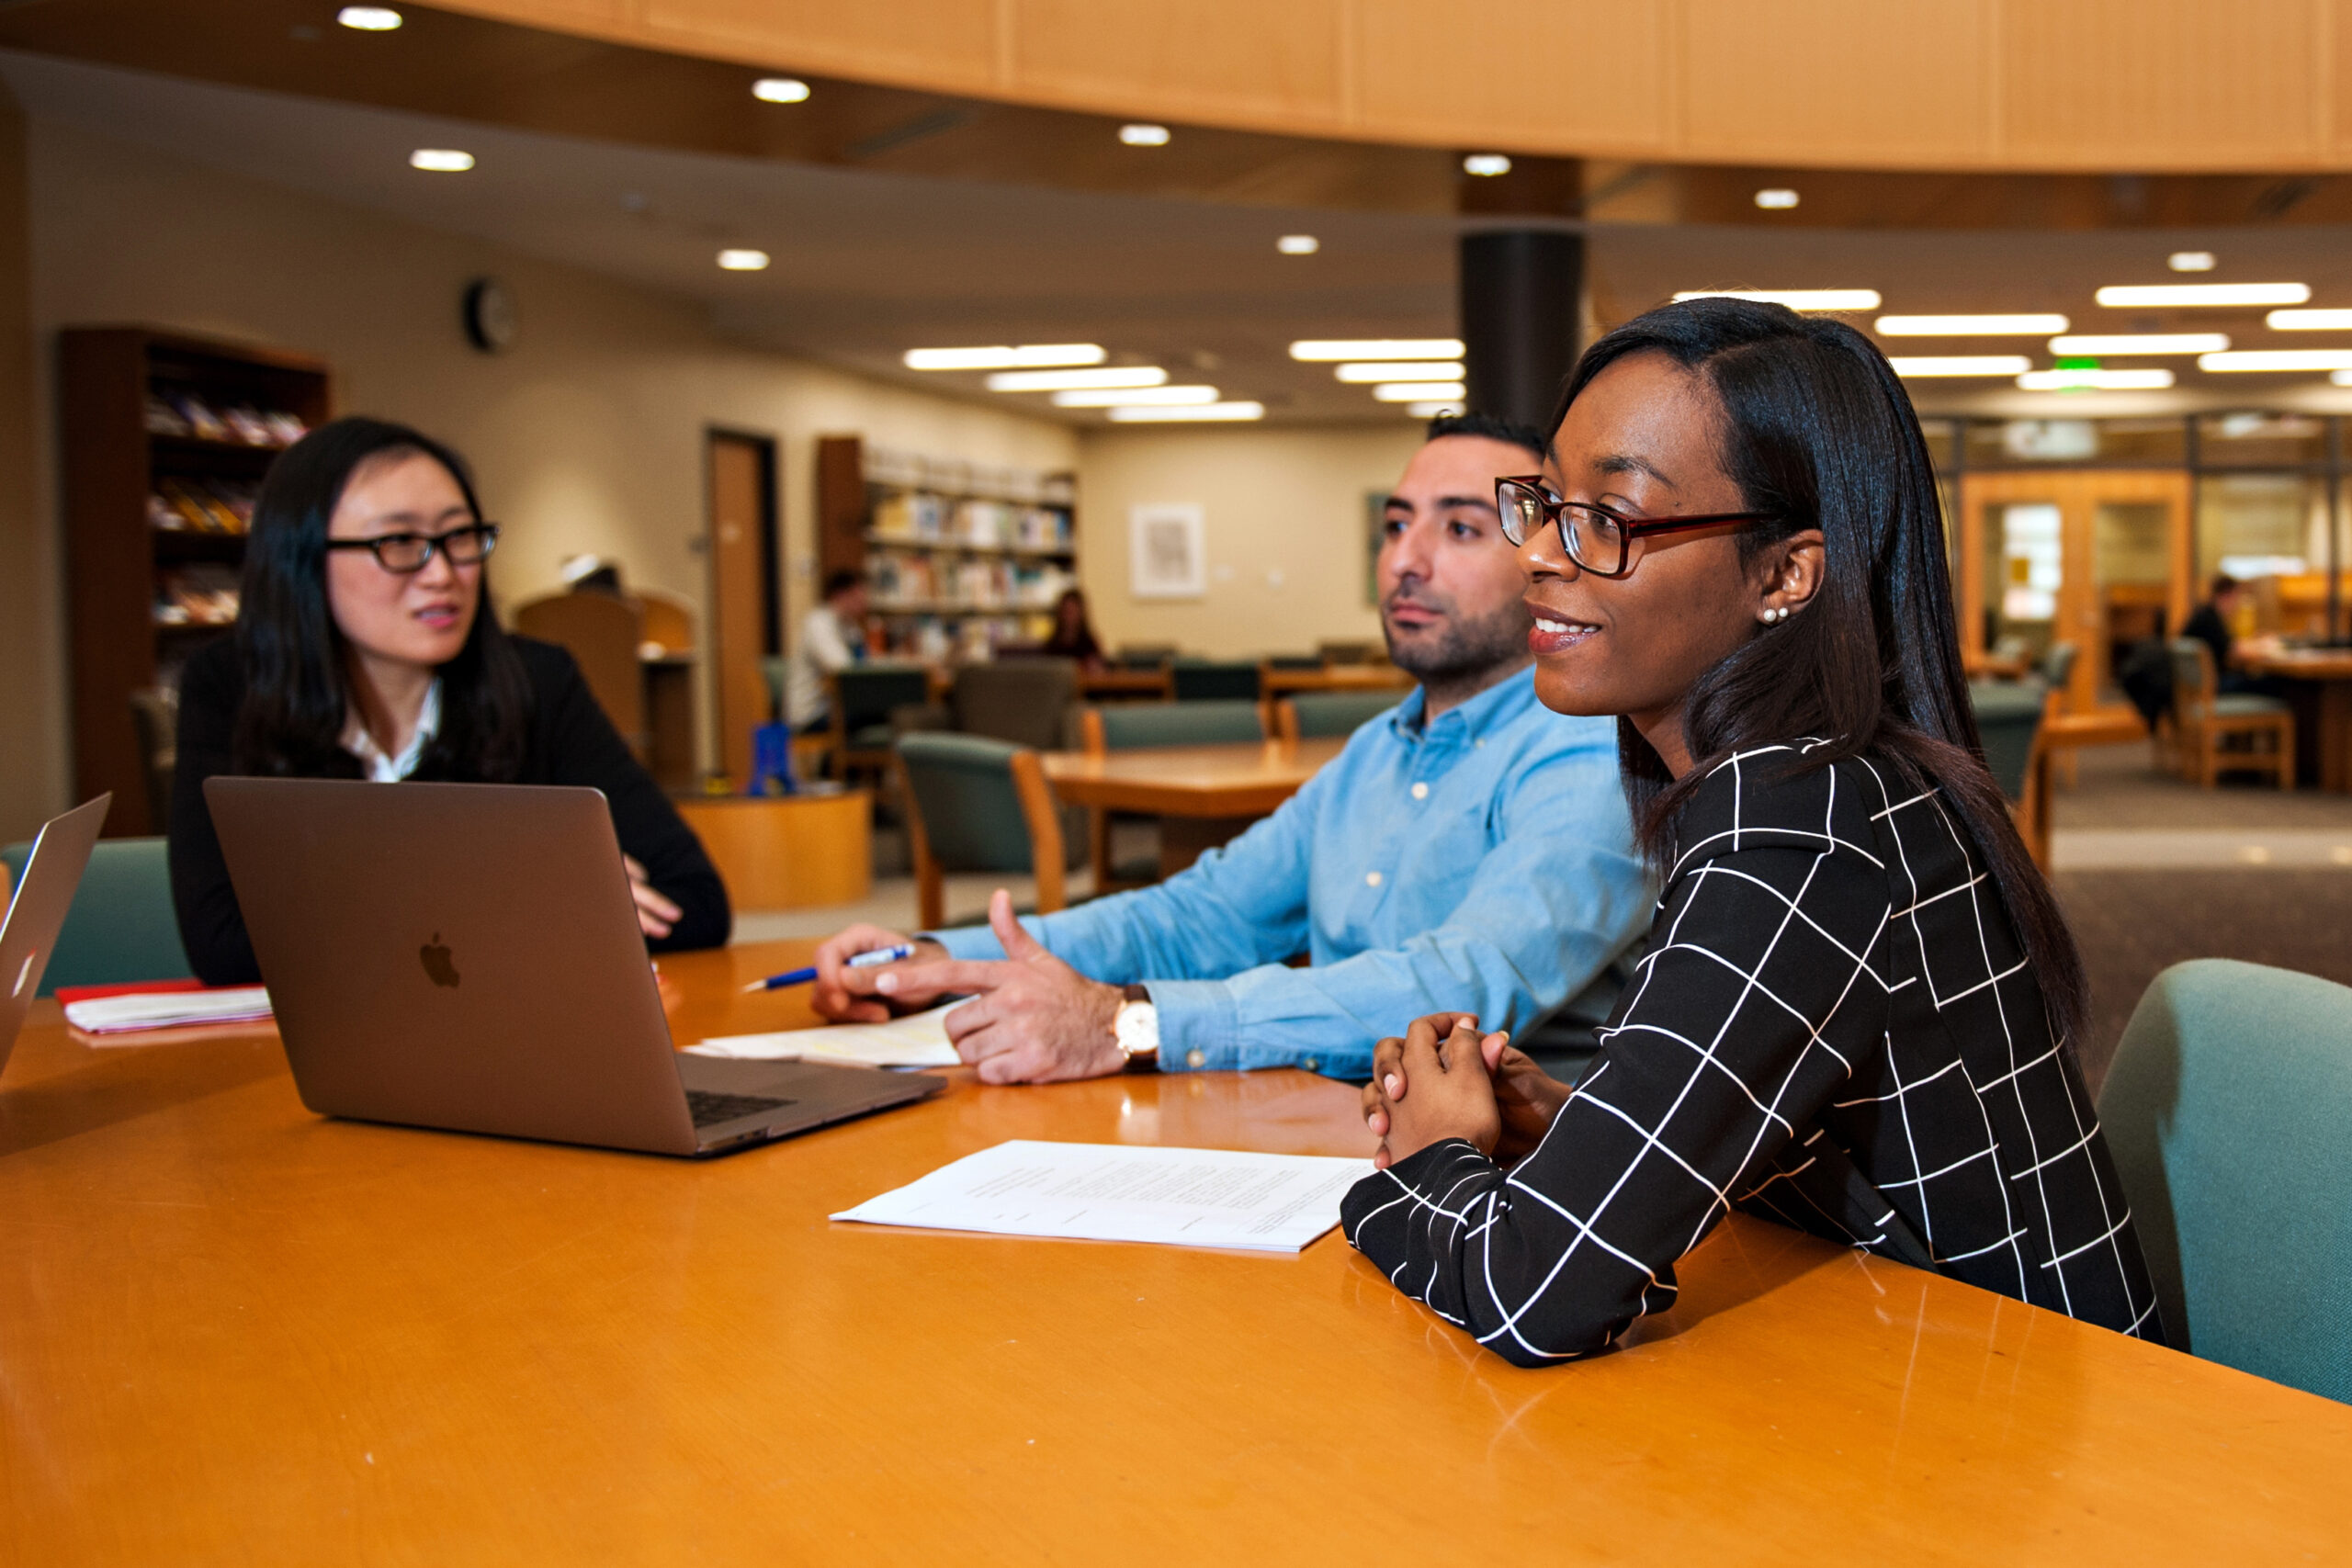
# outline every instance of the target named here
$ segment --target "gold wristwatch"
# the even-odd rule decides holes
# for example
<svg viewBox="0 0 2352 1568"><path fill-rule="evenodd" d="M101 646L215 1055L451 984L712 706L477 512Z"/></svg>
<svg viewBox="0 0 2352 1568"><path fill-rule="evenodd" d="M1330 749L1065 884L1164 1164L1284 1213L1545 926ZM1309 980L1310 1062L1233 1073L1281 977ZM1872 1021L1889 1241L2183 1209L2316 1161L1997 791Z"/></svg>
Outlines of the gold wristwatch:
<svg viewBox="0 0 2352 1568"><path fill-rule="evenodd" d="M1159 1065L1159 1033L1156 1009L1145 986L1134 983L1124 987L1122 1000L1115 1012L1113 1022L1114 1039L1125 1059L1126 1071L1155 1072Z"/></svg>

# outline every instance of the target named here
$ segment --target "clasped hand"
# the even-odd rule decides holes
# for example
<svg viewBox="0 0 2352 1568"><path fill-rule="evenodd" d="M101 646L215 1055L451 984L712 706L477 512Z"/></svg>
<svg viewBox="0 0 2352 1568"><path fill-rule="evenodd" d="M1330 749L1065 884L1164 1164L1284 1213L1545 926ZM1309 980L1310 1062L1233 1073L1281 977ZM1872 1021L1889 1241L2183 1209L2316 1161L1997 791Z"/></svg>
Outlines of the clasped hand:
<svg viewBox="0 0 2352 1568"><path fill-rule="evenodd" d="M1375 1047L1373 1078L1362 1094L1367 1127L1381 1142L1373 1158L1379 1169L1447 1138L1463 1138L1499 1163L1511 1164L1533 1151L1571 1094L1571 1087L1549 1077L1501 1033L1480 1034L1476 1015L1441 1012L1414 1021L1405 1036L1382 1039Z"/></svg>
<svg viewBox="0 0 2352 1568"><path fill-rule="evenodd" d="M873 926L853 926L819 947L812 1005L821 1016L843 1021L877 1021L898 1011L926 1008L943 998L969 994L975 998L947 1014L944 1025L962 1061L976 1066L982 1081L996 1084L1047 1082L1102 1076L1122 1070L1126 1059L1114 1039L1113 1025L1123 995L1118 987L1090 980L1038 943L1014 919L1010 894L1000 888L991 897L989 921L1008 957L1002 961L955 961L937 942L922 942L912 959L873 968L851 968L847 961L856 953L910 942L907 936Z"/></svg>

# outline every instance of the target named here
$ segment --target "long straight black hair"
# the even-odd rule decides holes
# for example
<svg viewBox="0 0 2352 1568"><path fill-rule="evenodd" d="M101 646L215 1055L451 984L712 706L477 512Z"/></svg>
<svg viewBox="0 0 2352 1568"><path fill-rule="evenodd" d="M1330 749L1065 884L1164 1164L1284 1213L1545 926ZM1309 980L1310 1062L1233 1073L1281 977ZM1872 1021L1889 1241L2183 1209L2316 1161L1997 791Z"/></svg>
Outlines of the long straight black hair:
<svg viewBox="0 0 2352 1568"><path fill-rule="evenodd" d="M266 478L254 509L235 634L246 685L232 739L232 763L240 773L292 776L359 776L359 761L340 746L347 707L346 643L334 620L324 577L329 522L353 474L369 463L413 456L427 457L449 473L477 522L481 515L469 470L457 453L410 427L366 417L345 417L313 430L276 459ZM520 774L532 702L527 675L492 611L485 570L471 626L458 654L442 668L442 724L420 759L415 777L473 782L509 782Z"/></svg>
<svg viewBox="0 0 2352 1568"><path fill-rule="evenodd" d="M1685 706L1684 742L1696 765L1678 782L1629 719L1619 718L1620 769L1643 848L1656 864L1668 859L1674 818L1713 765L1739 750L1808 737L1825 741L1791 764L1802 772L1868 751L1890 761L1912 788L1938 787L1985 862L2035 974L2061 1041L2079 1041L2088 1010L2081 956L2050 888L2024 846L1984 758L1960 654L1938 494L1927 447L1908 397L1885 357L1853 327L1770 304L1713 297L1659 307L1603 335L1584 354L1567 382L1553 431L1580 391L1611 365L1635 354L1660 353L1705 379L1722 408L1721 460L1747 509L1773 516L1740 535L1743 565L1776 542L1812 527L1825 536L1823 582L1800 614L1766 626L1698 679Z"/></svg>

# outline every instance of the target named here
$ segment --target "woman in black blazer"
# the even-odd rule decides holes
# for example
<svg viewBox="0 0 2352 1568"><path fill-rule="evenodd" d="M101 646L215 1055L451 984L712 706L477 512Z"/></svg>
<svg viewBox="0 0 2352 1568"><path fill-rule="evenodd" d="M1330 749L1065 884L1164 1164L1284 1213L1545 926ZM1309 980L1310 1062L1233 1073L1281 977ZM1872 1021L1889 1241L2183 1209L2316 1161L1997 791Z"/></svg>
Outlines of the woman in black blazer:
<svg viewBox="0 0 2352 1568"><path fill-rule="evenodd" d="M1734 1207L2127 1333L2162 1340L2153 1292L2075 1054L2087 1006L2077 951L1983 762L1961 669L1933 473L1908 398L1882 355L1852 328L1764 304L1713 299L1660 308L1597 341L1570 379L1544 472L1498 486L1505 534L1521 546L1541 700L1561 713L1619 715L1621 768L1641 840L1665 886L1649 942L1588 1073L1571 1089L1457 1014L1425 1019L1379 1047L1364 1105L1382 1168L1344 1200L1345 1234L1399 1286L1509 1359L1533 1367L1591 1354L1675 1299L1675 1264Z"/></svg>
<svg viewBox="0 0 2352 1568"><path fill-rule="evenodd" d="M175 901L184 946L198 975L211 984L250 983L261 978L202 792L203 779L219 773L583 785L602 790L610 803L642 930L656 951L708 947L726 942L731 920L725 889L695 835L636 762L560 648L504 635L484 596L484 562L498 539L496 525L483 522L465 464L454 452L411 429L375 420L346 417L311 433L273 464L255 508L236 632L193 656L183 675L169 852Z"/></svg>

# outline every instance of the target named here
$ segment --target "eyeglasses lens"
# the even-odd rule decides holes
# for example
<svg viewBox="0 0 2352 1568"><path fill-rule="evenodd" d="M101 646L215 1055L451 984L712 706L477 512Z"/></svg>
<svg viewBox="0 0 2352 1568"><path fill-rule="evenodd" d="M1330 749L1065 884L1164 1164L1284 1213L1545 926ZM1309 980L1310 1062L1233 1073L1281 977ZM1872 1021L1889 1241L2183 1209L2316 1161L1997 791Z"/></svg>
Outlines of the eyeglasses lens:
<svg viewBox="0 0 2352 1568"><path fill-rule="evenodd" d="M1544 525L1544 510L1541 498L1532 489L1506 480L1498 486L1498 500L1502 531L1508 541L1515 547L1523 546Z"/></svg>
<svg viewBox="0 0 2352 1568"><path fill-rule="evenodd" d="M1563 511L1562 523L1569 555L1580 567L1601 575L1614 575L1623 568L1626 539L1623 526L1607 513L1571 504Z"/></svg>
<svg viewBox="0 0 2352 1568"><path fill-rule="evenodd" d="M472 525L434 538L418 536L393 536L373 541L373 549L380 564L388 570L406 574L421 570L437 549L453 567L477 564L490 553L496 540L495 525Z"/></svg>

